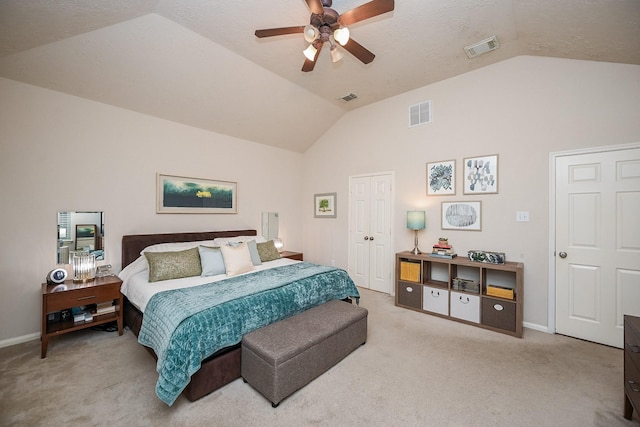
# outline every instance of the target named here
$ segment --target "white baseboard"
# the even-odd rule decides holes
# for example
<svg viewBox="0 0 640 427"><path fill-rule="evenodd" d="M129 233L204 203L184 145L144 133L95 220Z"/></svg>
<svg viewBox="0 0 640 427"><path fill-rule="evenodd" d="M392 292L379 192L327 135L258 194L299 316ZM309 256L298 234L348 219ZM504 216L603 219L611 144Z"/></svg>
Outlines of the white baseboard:
<svg viewBox="0 0 640 427"><path fill-rule="evenodd" d="M553 332L546 326L531 323L527 322L523 322L523 327L530 329L531 329L546 333L553 334Z"/></svg>
<svg viewBox="0 0 640 427"><path fill-rule="evenodd" d="M7 339L0 341L0 348L8 347L14 345L26 342L35 340L39 340L41 336L40 332L30 334L21 336Z"/></svg>

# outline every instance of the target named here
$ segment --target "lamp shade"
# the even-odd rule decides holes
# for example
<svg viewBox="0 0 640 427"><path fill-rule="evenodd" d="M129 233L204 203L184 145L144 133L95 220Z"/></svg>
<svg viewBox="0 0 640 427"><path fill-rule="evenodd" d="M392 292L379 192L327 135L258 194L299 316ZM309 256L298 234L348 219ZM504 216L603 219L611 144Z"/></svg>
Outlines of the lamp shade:
<svg viewBox="0 0 640 427"><path fill-rule="evenodd" d="M308 48L303 51L304 56L310 61L315 61L315 56L317 52L317 49L311 43Z"/></svg>
<svg viewBox="0 0 640 427"><path fill-rule="evenodd" d="M409 229L416 230L425 229L426 217L425 211L407 211L407 228Z"/></svg>

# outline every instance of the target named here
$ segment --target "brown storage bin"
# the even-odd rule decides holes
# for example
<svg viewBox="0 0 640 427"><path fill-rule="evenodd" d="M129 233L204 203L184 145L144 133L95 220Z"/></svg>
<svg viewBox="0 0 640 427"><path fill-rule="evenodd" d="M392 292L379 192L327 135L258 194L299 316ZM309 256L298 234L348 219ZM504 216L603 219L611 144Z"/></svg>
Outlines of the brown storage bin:
<svg viewBox="0 0 640 427"><path fill-rule="evenodd" d="M422 309L422 286L419 284L409 284L401 283L398 284L397 297L397 304L404 306L418 309Z"/></svg>
<svg viewBox="0 0 640 427"><path fill-rule="evenodd" d="M498 299L488 298L482 298L481 324L513 332L516 332L516 303Z"/></svg>

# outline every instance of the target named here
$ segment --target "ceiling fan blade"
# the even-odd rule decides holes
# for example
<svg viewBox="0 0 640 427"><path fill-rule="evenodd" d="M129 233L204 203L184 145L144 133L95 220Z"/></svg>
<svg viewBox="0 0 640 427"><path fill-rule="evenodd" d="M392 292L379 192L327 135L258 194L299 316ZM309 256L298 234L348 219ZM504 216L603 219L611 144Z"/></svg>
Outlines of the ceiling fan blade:
<svg viewBox="0 0 640 427"><path fill-rule="evenodd" d="M313 70L317 61L318 58L323 45L323 43L319 43L318 45L316 54L314 58L314 61L310 61L310 60L305 58L305 61L301 70L301 71L305 72L309 72Z"/></svg>
<svg viewBox="0 0 640 427"><path fill-rule="evenodd" d="M296 26L292 27L286 27L266 29L256 30L255 35L259 38L269 37L276 36L291 34L303 33L304 29L304 26Z"/></svg>
<svg viewBox="0 0 640 427"><path fill-rule="evenodd" d="M320 14L320 15L324 13L324 10L323 5L321 0L306 0L306 2L309 8L313 14Z"/></svg>
<svg viewBox="0 0 640 427"><path fill-rule="evenodd" d="M373 0L369 2L348 11L340 15L338 22L343 26L347 26L382 14L394 10L394 0Z"/></svg>
<svg viewBox="0 0 640 427"><path fill-rule="evenodd" d="M374 54L351 38L350 38L348 42L342 47L349 52L358 59L366 65L374 60L375 56Z"/></svg>

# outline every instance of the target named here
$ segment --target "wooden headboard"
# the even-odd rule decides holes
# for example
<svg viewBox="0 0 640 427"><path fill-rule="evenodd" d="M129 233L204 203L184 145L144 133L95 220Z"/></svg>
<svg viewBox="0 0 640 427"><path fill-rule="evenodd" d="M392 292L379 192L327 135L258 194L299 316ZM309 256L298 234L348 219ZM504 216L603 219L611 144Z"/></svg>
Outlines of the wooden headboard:
<svg viewBox="0 0 640 427"><path fill-rule="evenodd" d="M142 234L138 235L126 235L122 237L122 269L139 257L142 250L147 247L155 244L210 240L220 237L249 236L257 236L257 230L236 230L234 231L189 232L183 233Z"/></svg>

